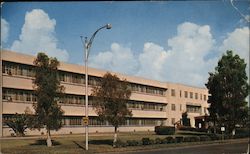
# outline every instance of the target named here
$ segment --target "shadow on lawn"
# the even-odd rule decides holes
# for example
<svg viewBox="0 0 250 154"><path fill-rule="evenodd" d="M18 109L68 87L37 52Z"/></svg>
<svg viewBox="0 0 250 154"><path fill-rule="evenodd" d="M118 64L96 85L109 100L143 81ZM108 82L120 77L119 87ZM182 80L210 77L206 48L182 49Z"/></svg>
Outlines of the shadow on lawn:
<svg viewBox="0 0 250 154"><path fill-rule="evenodd" d="M40 139L38 140L36 140L35 143L31 143L30 145L46 145L47 147L47 143L46 140ZM53 146L60 145L61 145L61 143L57 141L53 140L52 139L52 144Z"/></svg>
<svg viewBox="0 0 250 154"><path fill-rule="evenodd" d="M72 142L78 146L78 148L84 149L85 151L85 148L81 145L75 141Z"/></svg>
<svg viewBox="0 0 250 154"><path fill-rule="evenodd" d="M105 139L107 140L91 140L90 139L89 144L101 145L102 144L110 145L113 145L113 140Z"/></svg>

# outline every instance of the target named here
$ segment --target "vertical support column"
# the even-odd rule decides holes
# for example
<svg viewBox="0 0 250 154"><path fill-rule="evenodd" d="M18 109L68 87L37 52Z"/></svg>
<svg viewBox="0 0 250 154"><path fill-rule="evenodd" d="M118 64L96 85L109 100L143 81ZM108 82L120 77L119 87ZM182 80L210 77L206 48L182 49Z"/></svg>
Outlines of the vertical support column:
<svg viewBox="0 0 250 154"><path fill-rule="evenodd" d="M88 120L88 42L86 37L85 39L85 115ZM88 124L86 124L85 129L85 138L86 146L86 150L88 150Z"/></svg>
<svg viewBox="0 0 250 154"><path fill-rule="evenodd" d="M2 69L3 69L2 66L2 48L1 46L0 59L0 72L1 70L0 75L0 139L3 135L3 103L2 99L3 101L2 96L2 89L3 85L2 87L3 82Z"/></svg>

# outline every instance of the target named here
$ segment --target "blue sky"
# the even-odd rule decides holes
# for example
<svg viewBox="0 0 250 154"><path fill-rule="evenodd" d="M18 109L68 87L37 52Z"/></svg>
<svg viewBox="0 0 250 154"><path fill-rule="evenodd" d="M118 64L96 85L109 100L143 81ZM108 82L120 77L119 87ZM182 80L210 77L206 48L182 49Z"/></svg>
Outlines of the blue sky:
<svg viewBox="0 0 250 154"><path fill-rule="evenodd" d="M232 49L243 58L248 59L249 53L249 7L250 1L231 1L222 0L224 1L205 1L133 2L35 2L4 3L2 6L1 27L1 31L5 34L1 34L2 46L3 48L33 55L42 50L51 56L55 56L62 60L70 63L83 64L83 50L79 35L90 37L95 30L106 23L112 23L112 30L103 30L98 33L92 45L90 57L90 66L111 71L163 81L177 82L197 86L204 87L209 71L213 71L219 59L225 50Z"/></svg>

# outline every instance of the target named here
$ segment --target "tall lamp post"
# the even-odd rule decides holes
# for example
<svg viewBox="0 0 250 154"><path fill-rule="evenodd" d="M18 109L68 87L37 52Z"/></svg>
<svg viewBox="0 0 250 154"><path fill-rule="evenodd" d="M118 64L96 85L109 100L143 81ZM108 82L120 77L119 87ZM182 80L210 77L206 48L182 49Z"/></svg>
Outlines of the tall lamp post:
<svg viewBox="0 0 250 154"><path fill-rule="evenodd" d="M106 24L106 25L101 27L95 31L89 40L85 36L85 40L83 43L83 39L81 35L81 39L84 46L85 58L85 114L86 118L85 120L87 121L85 127L86 146L86 150L88 150L88 58L91 46L94 39L97 33L102 29L107 28L105 29L110 29L112 28L111 24Z"/></svg>

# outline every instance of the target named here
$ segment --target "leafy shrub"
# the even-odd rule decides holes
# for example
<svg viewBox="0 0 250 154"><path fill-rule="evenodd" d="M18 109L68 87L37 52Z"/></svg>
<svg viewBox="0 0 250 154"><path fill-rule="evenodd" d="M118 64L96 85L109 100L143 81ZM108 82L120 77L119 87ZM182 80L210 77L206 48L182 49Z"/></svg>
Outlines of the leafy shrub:
<svg viewBox="0 0 250 154"><path fill-rule="evenodd" d="M184 136L183 142L191 142L191 140L190 136L186 136L185 138Z"/></svg>
<svg viewBox="0 0 250 154"><path fill-rule="evenodd" d="M236 128L235 133L235 137L233 138L240 138L249 137L250 135L250 128Z"/></svg>
<svg viewBox="0 0 250 154"><path fill-rule="evenodd" d="M200 136L200 141L210 141L212 139L208 136Z"/></svg>
<svg viewBox="0 0 250 154"><path fill-rule="evenodd" d="M175 127L167 126L155 126L155 133L159 135L173 135L175 132Z"/></svg>
<svg viewBox="0 0 250 154"><path fill-rule="evenodd" d="M175 141L175 139L173 137L169 136L170 137L166 137L164 141L164 143L174 143Z"/></svg>
<svg viewBox="0 0 250 154"><path fill-rule="evenodd" d="M191 136L190 138L190 142L196 142L200 141L200 140L199 136Z"/></svg>
<svg viewBox="0 0 250 154"><path fill-rule="evenodd" d="M126 142L122 141L123 140L118 139L114 146L116 148L122 147L126 147L127 146Z"/></svg>
<svg viewBox="0 0 250 154"><path fill-rule="evenodd" d="M140 144L139 141L133 140L128 140L127 142L127 146L138 146Z"/></svg>
<svg viewBox="0 0 250 154"><path fill-rule="evenodd" d="M209 134L209 136L211 139L212 140L219 140L220 138L218 135L214 134Z"/></svg>
<svg viewBox="0 0 250 154"><path fill-rule="evenodd" d="M176 138L175 136L175 141L176 143L180 143L183 142L184 137L182 136L177 136Z"/></svg>
<svg viewBox="0 0 250 154"><path fill-rule="evenodd" d="M163 143L163 139L159 138L156 138L155 140L155 144L162 144Z"/></svg>
<svg viewBox="0 0 250 154"><path fill-rule="evenodd" d="M142 145L149 145L150 143L150 139L148 138L142 138Z"/></svg>

